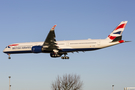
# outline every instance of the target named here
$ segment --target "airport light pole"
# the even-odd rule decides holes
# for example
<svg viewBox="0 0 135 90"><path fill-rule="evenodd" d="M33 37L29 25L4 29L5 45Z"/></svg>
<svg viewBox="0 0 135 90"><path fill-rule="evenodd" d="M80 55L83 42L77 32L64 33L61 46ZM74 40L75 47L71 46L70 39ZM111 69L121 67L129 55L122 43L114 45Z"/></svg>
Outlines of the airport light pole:
<svg viewBox="0 0 135 90"><path fill-rule="evenodd" d="M10 80L11 76L9 76L9 90L11 90Z"/></svg>
<svg viewBox="0 0 135 90"><path fill-rule="evenodd" d="M112 85L112 90L114 90L114 85Z"/></svg>

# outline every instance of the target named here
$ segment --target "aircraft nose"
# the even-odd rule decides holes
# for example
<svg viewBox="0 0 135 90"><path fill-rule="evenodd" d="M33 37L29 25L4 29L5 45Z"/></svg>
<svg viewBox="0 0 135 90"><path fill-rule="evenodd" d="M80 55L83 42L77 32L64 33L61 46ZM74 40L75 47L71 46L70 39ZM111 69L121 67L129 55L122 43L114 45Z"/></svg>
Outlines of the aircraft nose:
<svg viewBox="0 0 135 90"><path fill-rule="evenodd" d="M6 53L7 51L6 47L3 51L3 53Z"/></svg>
<svg viewBox="0 0 135 90"><path fill-rule="evenodd" d="M4 48L3 52L4 54L6 50Z"/></svg>
<svg viewBox="0 0 135 90"><path fill-rule="evenodd" d="M3 51L3 53L7 53L12 49L8 46L6 46L6 47Z"/></svg>

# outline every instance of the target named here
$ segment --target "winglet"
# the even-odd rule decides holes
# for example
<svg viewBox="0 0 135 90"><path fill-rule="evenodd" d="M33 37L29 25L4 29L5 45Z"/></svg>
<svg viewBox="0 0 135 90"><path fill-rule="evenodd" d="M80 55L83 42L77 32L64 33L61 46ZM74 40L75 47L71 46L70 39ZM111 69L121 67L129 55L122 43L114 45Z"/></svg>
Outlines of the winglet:
<svg viewBox="0 0 135 90"><path fill-rule="evenodd" d="M51 31L53 31L57 25L54 25L51 29Z"/></svg>

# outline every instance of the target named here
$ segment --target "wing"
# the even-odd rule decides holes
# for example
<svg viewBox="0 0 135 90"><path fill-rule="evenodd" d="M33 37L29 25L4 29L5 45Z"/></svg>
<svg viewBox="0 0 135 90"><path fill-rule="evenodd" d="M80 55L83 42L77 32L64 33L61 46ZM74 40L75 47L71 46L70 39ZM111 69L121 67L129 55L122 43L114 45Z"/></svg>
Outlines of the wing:
<svg viewBox="0 0 135 90"><path fill-rule="evenodd" d="M43 50L47 50L51 51L55 49L57 49L55 36L55 32L54 32L56 25L54 25L51 29L49 33L48 34L48 35L43 44Z"/></svg>

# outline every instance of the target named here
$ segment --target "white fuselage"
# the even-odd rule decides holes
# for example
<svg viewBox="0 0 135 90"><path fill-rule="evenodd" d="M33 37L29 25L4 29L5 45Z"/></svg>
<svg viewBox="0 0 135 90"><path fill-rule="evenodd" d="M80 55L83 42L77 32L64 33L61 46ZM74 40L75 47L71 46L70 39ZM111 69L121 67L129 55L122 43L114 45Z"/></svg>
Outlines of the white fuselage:
<svg viewBox="0 0 135 90"><path fill-rule="evenodd" d="M69 59L69 57L65 56L68 54L66 53L72 52L85 51L89 51L101 49L107 47L112 46L117 44L127 42L123 40L122 39L122 32L123 32L125 27L127 23L127 21L122 21L113 31L106 39L95 39L79 40L74 40L60 41L56 41L55 36L56 38L55 34L54 30L55 30L56 25L53 26L50 30L50 31L47 36L44 42L38 42L22 43L17 43L9 45L5 48L3 52L8 54L9 55L9 59L11 59L10 54L23 53L50 53L50 56L54 58L57 57L61 57L63 59ZM63 54L64 56L64 57L62 56Z"/></svg>
<svg viewBox="0 0 135 90"><path fill-rule="evenodd" d="M56 47L57 45L60 51L61 49L61 52L68 52L83 51L88 51L95 50L107 47L121 43L117 41L118 42L110 42L109 40L105 39L88 39L86 40L71 40L63 41L59 41L55 42L57 43ZM33 46L42 46L44 42L30 42L28 43L17 43L9 45L5 48L3 52L8 54L21 53L32 53L32 50L31 50ZM47 53L47 51L45 52L42 53ZM51 52L48 52L48 54L49 53Z"/></svg>

